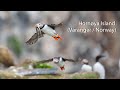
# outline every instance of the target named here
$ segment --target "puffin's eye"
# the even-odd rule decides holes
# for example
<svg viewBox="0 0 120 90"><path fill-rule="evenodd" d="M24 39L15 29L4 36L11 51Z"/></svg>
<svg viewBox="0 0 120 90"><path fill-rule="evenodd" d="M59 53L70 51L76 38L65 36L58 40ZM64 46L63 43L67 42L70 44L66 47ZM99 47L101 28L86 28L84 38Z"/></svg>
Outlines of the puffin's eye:
<svg viewBox="0 0 120 90"><path fill-rule="evenodd" d="M36 26L36 30L39 30L38 26L37 28Z"/></svg>

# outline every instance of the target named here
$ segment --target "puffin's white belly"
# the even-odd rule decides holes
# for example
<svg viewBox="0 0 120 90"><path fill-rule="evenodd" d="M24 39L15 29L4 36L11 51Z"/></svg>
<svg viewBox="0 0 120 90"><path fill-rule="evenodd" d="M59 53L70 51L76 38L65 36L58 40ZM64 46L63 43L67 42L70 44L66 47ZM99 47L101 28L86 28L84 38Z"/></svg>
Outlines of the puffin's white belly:
<svg viewBox="0 0 120 90"><path fill-rule="evenodd" d="M43 29L40 31L42 31L47 34L51 36L56 36L56 31L46 25L45 25Z"/></svg>
<svg viewBox="0 0 120 90"><path fill-rule="evenodd" d="M92 72L92 67L89 65L84 65L81 67L81 71L86 72Z"/></svg>
<svg viewBox="0 0 120 90"><path fill-rule="evenodd" d="M102 64L98 62L95 64L94 63L93 70L93 71L99 73L100 77L100 79L105 79L105 70Z"/></svg>

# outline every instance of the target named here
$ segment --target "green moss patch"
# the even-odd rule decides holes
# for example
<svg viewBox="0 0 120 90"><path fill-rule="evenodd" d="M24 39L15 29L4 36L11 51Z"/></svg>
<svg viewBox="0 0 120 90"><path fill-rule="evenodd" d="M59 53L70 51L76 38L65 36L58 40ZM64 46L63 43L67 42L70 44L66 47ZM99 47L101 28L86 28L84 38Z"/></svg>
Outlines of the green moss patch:
<svg viewBox="0 0 120 90"><path fill-rule="evenodd" d="M52 68L54 67L50 65L45 63L37 63L32 66L35 68Z"/></svg>
<svg viewBox="0 0 120 90"><path fill-rule="evenodd" d="M8 47L12 49L17 56L20 56L22 52L22 44L20 40L19 40L17 36L10 36L7 40Z"/></svg>

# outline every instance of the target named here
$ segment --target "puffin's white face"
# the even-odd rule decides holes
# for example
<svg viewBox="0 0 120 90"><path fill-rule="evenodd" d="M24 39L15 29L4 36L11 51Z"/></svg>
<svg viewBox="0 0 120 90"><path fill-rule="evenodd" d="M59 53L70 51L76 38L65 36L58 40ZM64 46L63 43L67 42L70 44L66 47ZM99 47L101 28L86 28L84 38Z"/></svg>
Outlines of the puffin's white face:
<svg viewBox="0 0 120 90"><path fill-rule="evenodd" d="M38 28L39 29L43 27L43 24L39 23L35 25L36 30Z"/></svg>
<svg viewBox="0 0 120 90"><path fill-rule="evenodd" d="M59 59L59 66L62 67L63 67L65 63L62 58L61 56Z"/></svg>
<svg viewBox="0 0 120 90"><path fill-rule="evenodd" d="M63 61L61 56L60 58L60 62Z"/></svg>

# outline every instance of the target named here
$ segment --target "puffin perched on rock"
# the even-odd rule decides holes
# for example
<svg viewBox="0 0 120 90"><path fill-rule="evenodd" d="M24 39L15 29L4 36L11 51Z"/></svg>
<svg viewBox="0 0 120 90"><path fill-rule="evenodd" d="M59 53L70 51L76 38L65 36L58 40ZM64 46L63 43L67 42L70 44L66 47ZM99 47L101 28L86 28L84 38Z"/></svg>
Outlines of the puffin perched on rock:
<svg viewBox="0 0 120 90"><path fill-rule="evenodd" d="M83 65L82 64L81 71L84 72L92 72L92 68L89 64L88 60L87 59L83 59L82 61Z"/></svg>
<svg viewBox="0 0 120 90"><path fill-rule="evenodd" d="M63 25L63 23L55 24L49 24L51 25L47 24L45 24L39 23L35 25L36 31L36 32L26 43L29 45L36 43L38 40L40 38L44 36L44 34L46 34L53 37L55 40L61 39L62 40L61 36L59 36L55 30L56 27L59 27Z"/></svg>
<svg viewBox="0 0 120 90"><path fill-rule="evenodd" d="M105 79L105 70L104 66L98 61L101 59L106 56L101 55L98 55L96 58L96 62L93 66L93 71L98 73L100 75L100 79Z"/></svg>

